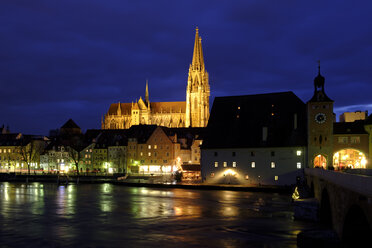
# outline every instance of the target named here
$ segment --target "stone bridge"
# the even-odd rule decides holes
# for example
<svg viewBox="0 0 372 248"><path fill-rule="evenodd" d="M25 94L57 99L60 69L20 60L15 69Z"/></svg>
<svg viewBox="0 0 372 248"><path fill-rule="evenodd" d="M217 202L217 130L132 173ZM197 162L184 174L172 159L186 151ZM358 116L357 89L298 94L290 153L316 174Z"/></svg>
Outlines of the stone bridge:
<svg viewBox="0 0 372 248"><path fill-rule="evenodd" d="M314 196L318 201L320 206L319 213L320 221L326 226L335 230L339 237L348 246L358 247L357 244L362 244L367 241L369 245L361 247L372 247L372 194L372 176L359 175L320 169L305 169L305 174L307 182Z"/></svg>

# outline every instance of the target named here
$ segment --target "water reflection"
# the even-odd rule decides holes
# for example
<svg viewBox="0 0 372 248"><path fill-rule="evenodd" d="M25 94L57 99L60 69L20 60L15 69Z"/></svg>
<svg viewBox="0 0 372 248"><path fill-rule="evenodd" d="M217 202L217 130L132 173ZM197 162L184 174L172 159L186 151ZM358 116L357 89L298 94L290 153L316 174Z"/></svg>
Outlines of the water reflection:
<svg viewBox="0 0 372 248"><path fill-rule="evenodd" d="M101 211L106 212L111 212L113 208L115 203L114 202L112 193L113 187L113 185L106 183L101 185L100 185L101 190L100 191L100 205Z"/></svg>
<svg viewBox="0 0 372 248"><path fill-rule="evenodd" d="M290 197L276 194L223 191L206 191L174 189L135 188L115 186L110 184L90 185L77 185L59 186L55 184L44 184L0 183L0 246L11 247L17 246L66 247L141 247L155 245L169 247L265 247L296 247L296 234L301 230L314 227L307 223L295 222L292 217Z"/></svg>

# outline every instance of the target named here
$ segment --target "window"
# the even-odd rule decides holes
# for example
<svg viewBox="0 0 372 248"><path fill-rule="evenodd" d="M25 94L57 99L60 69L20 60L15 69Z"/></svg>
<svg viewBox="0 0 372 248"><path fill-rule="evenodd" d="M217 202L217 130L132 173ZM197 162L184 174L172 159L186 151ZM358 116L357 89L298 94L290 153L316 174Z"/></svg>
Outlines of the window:
<svg viewBox="0 0 372 248"><path fill-rule="evenodd" d="M338 137L338 143L343 144L347 144L348 142L348 137Z"/></svg>
<svg viewBox="0 0 372 248"><path fill-rule="evenodd" d="M151 149L151 145L148 145L148 149Z"/></svg>
<svg viewBox="0 0 372 248"><path fill-rule="evenodd" d="M297 150L296 153L297 156L301 156L302 152L301 150Z"/></svg>
<svg viewBox="0 0 372 248"><path fill-rule="evenodd" d="M215 175L216 174L212 172L210 175L210 177L214 177Z"/></svg>
<svg viewBox="0 0 372 248"><path fill-rule="evenodd" d="M157 149L157 145L154 145L154 149Z"/></svg>
<svg viewBox="0 0 372 248"><path fill-rule="evenodd" d="M169 152L167 152L166 154L167 158L169 156Z"/></svg>
<svg viewBox="0 0 372 248"><path fill-rule="evenodd" d="M236 152L232 152L232 156L235 157L236 156Z"/></svg>
<svg viewBox="0 0 372 248"><path fill-rule="evenodd" d="M275 176L274 179L276 181L278 181L278 176Z"/></svg>
<svg viewBox="0 0 372 248"><path fill-rule="evenodd" d="M254 168L255 168L255 162L251 162L251 167Z"/></svg>
<svg viewBox="0 0 372 248"><path fill-rule="evenodd" d="M236 167L236 162L232 162L232 166L235 167Z"/></svg>
<svg viewBox="0 0 372 248"><path fill-rule="evenodd" d="M214 166L217 167L218 167L218 162L214 162Z"/></svg>
<svg viewBox="0 0 372 248"><path fill-rule="evenodd" d="M253 151L251 151L251 156L254 157L255 156L255 152Z"/></svg>
<svg viewBox="0 0 372 248"><path fill-rule="evenodd" d="M275 156L275 151L271 151L271 156Z"/></svg>
<svg viewBox="0 0 372 248"><path fill-rule="evenodd" d="M271 168L275 168L275 162L271 162Z"/></svg>
<svg viewBox="0 0 372 248"><path fill-rule="evenodd" d="M350 137L350 142L353 144L359 144L360 142L360 137L356 136L354 137Z"/></svg>
<svg viewBox="0 0 372 248"><path fill-rule="evenodd" d="M218 152L214 152L214 156L217 157L218 156Z"/></svg>
<svg viewBox="0 0 372 248"><path fill-rule="evenodd" d="M248 180L249 179L249 175L245 175L245 179Z"/></svg>
<svg viewBox="0 0 372 248"><path fill-rule="evenodd" d="M143 156L143 152L140 152L140 156Z"/></svg>
<svg viewBox="0 0 372 248"><path fill-rule="evenodd" d="M151 156L151 152L148 152L148 156Z"/></svg>
<svg viewBox="0 0 372 248"><path fill-rule="evenodd" d="M297 168L300 169L301 169L301 162L297 162Z"/></svg>
<svg viewBox="0 0 372 248"><path fill-rule="evenodd" d="M226 167L227 167L227 162L223 162L223 166Z"/></svg>

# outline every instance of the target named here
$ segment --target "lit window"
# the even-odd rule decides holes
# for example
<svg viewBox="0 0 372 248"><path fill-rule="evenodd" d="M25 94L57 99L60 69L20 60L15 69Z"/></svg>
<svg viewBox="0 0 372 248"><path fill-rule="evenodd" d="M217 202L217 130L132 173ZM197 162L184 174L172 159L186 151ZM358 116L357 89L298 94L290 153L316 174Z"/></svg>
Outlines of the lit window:
<svg viewBox="0 0 372 248"><path fill-rule="evenodd" d="M154 149L157 149L157 145L154 145Z"/></svg>
<svg viewBox="0 0 372 248"><path fill-rule="evenodd" d="M278 181L278 176L276 176L274 177L275 181Z"/></svg>
<svg viewBox="0 0 372 248"><path fill-rule="evenodd" d="M2 153L2 149L0 149L0 153Z"/></svg>
<svg viewBox="0 0 372 248"><path fill-rule="evenodd" d="M57 163L59 163L59 161L61 160L57 159Z"/></svg>
<svg viewBox="0 0 372 248"><path fill-rule="evenodd" d="M212 172L210 175L210 177L214 177L215 175L216 174Z"/></svg>
<svg viewBox="0 0 372 248"><path fill-rule="evenodd" d="M353 144L359 144L360 142L360 137L350 137L350 142Z"/></svg>
<svg viewBox="0 0 372 248"><path fill-rule="evenodd" d="M151 156L151 152L148 152L148 156Z"/></svg>
<svg viewBox="0 0 372 248"><path fill-rule="evenodd" d="M151 149L151 145L148 145L148 149Z"/></svg>
<svg viewBox="0 0 372 248"><path fill-rule="evenodd" d="M236 162L233 162L232 165L234 167L236 167Z"/></svg>
<svg viewBox="0 0 372 248"><path fill-rule="evenodd" d="M275 162L271 162L271 168L275 168Z"/></svg>
<svg viewBox="0 0 372 248"><path fill-rule="evenodd" d="M215 167L218 167L218 162L214 162Z"/></svg>
<svg viewBox="0 0 372 248"><path fill-rule="evenodd" d="M254 168L255 168L255 162L251 162L251 167Z"/></svg>
<svg viewBox="0 0 372 248"><path fill-rule="evenodd" d="M6 149L4 149L4 153L6 153Z"/></svg>
<svg viewBox="0 0 372 248"><path fill-rule="evenodd" d="M247 175L245 175L245 179L248 180L249 178L249 176Z"/></svg>
<svg viewBox="0 0 372 248"><path fill-rule="evenodd" d="M240 106L238 106L238 109L240 109Z"/></svg>
<svg viewBox="0 0 372 248"><path fill-rule="evenodd" d="M297 168L300 169L301 169L301 162L297 162Z"/></svg>
<svg viewBox="0 0 372 248"><path fill-rule="evenodd" d="M140 156L143 156L143 152L140 152Z"/></svg>
<svg viewBox="0 0 372 248"><path fill-rule="evenodd" d="M223 166L226 167L227 167L227 162L223 162Z"/></svg>
<svg viewBox="0 0 372 248"><path fill-rule="evenodd" d="M296 153L297 156L301 156L302 152L301 150L297 150Z"/></svg>
<svg viewBox="0 0 372 248"><path fill-rule="evenodd" d="M338 143L343 144L347 144L348 142L348 137L338 137Z"/></svg>

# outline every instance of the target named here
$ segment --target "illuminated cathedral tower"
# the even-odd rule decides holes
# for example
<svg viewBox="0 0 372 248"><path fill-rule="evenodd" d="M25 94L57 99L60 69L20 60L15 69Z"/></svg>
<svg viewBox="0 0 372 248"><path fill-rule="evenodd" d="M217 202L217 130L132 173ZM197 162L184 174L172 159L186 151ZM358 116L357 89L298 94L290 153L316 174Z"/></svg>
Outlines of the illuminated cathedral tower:
<svg viewBox="0 0 372 248"><path fill-rule="evenodd" d="M198 28L196 28L195 40L194 47L193 57L189 69L188 79L186 95L186 120L185 127L206 127L209 117L209 101L210 91L208 75L207 71L205 69L203 54L202 50L201 37L199 37Z"/></svg>
<svg viewBox="0 0 372 248"><path fill-rule="evenodd" d="M199 37L198 28L196 28L195 42L192 62L189 69L186 96L186 101L168 102L150 102L148 85L147 81L144 101L141 96L138 101L130 103L115 103L111 104L107 113L102 118L101 125L102 129L127 129L134 125L144 124L147 125L155 125L180 128L187 127L206 127L209 117L209 102L210 90L208 80L208 74L205 69L201 42L201 38Z"/></svg>

